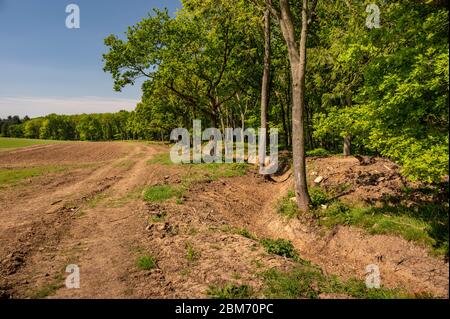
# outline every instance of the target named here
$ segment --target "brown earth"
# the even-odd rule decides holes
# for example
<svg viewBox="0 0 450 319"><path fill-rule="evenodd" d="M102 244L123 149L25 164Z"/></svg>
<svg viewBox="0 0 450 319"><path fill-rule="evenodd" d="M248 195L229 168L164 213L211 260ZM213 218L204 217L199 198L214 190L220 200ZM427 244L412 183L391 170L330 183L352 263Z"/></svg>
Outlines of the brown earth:
<svg viewBox="0 0 450 319"><path fill-rule="evenodd" d="M205 298L208 285L221 285L228 282L248 283L257 291L262 287L261 270L273 268L287 269L293 265L288 259L266 253L259 243L230 231L231 227L247 228L259 237L286 238L292 241L302 257L320 265L327 273L338 275L344 279L352 277L363 278L367 264L379 264L382 276L382 284L387 287L398 287L410 293L430 293L439 297L448 297L448 264L443 259L430 256L426 249L397 237L381 235L374 236L352 227L338 227L332 230L322 229L309 220L292 220L288 222L278 216L275 210L275 202L291 188L291 179L278 183L266 181L254 172L242 177L222 178L217 181L194 184L186 195L182 205L172 200L159 204L146 203L141 199L144 188L149 185L179 183L182 179L183 169L178 166L149 165L147 161L156 153L168 151L165 146L140 143L83 143L79 142L27 148L0 153L0 169L54 165L64 165L67 169L26 180L16 185L0 189L0 297L21 298ZM371 187L383 189L382 193L396 192L391 183L403 183L391 163L378 163L376 167L360 166L355 159L330 158L313 160L309 164L309 171L325 177L324 186L333 187L345 175L346 190L354 188L353 195L372 200L372 196L380 196ZM65 268L69 264L78 264L81 274L81 289L68 289L64 288ZM136 258L146 254L157 256L158 268L148 271L136 268ZM362 173L356 170L367 171L369 182L360 183ZM196 252L196 258L187 258L187 246ZM166 217L159 223L149 221L153 215ZM385 166L381 173L373 172Z"/></svg>

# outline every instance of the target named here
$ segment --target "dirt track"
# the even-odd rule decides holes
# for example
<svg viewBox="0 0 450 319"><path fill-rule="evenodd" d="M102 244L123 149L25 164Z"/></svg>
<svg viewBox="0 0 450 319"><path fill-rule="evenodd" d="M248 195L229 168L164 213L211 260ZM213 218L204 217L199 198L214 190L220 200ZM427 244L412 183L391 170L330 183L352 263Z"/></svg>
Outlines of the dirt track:
<svg viewBox="0 0 450 319"><path fill-rule="evenodd" d="M141 194L144 187L180 177L180 168L146 164L153 154L167 150L162 146L133 143L72 143L25 149L0 153L0 168L63 164L69 166L67 170L31 179L24 184L0 191L0 296L16 298L24 297L79 298L203 298L209 284L231 281L252 283L256 289L262 284L254 265L256 261L266 267L288 267L291 262L281 257L269 255L254 241L236 234L220 231L225 226L246 227L259 236L282 237L292 240L303 258L309 259L323 267L325 271L346 278L353 277L364 278L365 265L378 262L382 271L383 284L389 287L400 287L412 293L430 292L437 296L448 296L448 263L429 256L425 250L399 238L390 236L371 236L353 228L340 227L320 237L315 226L296 221L288 224L279 218L274 210L274 202L287 191L291 180L281 183L269 183L254 174L195 185L186 198L183 206L170 201L160 205L143 203ZM81 289L62 289L67 264L77 264L81 271ZM136 270L135 259L145 252L158 256L158 269L147 271ZM167 213L166 222L152 228L147 221L155 211ZM185 259L187 242L202 253L194 265ZM42 293L50 289L53 293Z"/></svg>

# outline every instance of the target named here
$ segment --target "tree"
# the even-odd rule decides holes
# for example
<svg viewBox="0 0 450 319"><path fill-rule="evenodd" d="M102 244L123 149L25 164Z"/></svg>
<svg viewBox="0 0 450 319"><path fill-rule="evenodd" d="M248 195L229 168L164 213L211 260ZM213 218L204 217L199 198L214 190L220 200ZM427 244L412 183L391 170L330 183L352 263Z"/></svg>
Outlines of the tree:
<svg viewBox="0 0 450 319"><path fill-rule="evenodd" d="M265 4L270 8L272 13L277 19L281 28L287 47L291 70L292 86L292 144L293 150L294 172L295 188L297 203L300 209L305 212L309 211L310 199L307 186L306 171L304 127L305 93L306 52L308 29L315 11L316 1L312 1L311 9L308 8L309 0L303 0L303 4L301 10L301 25L300 38L296 33L297 22L291 9L291 3L287 0L279 0L279 8L275 8L268 0Z"/></svg>
<svg viewBox="0 0 450 319"><path fill-rule="evenodd" d="M267 119L270 96L270 77L271 45L271 33L270 4L271 6L273 1L269 0L264 12L264 55L263 72L261 94L261 128L267 132ZM265 135L263 141L263 142L260 146L259 154L260 158L259 159L260 163L264 163L265 159L266 145L267 139Z"/></svg>

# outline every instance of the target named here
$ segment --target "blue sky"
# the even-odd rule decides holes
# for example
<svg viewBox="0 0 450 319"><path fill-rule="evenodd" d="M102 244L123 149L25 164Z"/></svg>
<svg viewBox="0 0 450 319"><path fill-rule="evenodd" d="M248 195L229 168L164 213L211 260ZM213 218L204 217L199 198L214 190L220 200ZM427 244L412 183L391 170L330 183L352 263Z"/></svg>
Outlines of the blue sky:
<svg viewBox="0 0 450 319"><path fill-rule="evenodd" d="M140 85L124 89L121 93L114 92L111 75L102 71L102 53L107 52L102 40L110 34L122 35L131 26L147 15L154 7L161 8L167 7L172 14L181 7L180 0L26 0L0 0L0 117L15 115L35 117L51 113L70 114L104 112L112 112L122 109L132 110L141 96ZM64 8L72 2L80 7L81 29L66 29L65 22L67 15Z"/></svg>

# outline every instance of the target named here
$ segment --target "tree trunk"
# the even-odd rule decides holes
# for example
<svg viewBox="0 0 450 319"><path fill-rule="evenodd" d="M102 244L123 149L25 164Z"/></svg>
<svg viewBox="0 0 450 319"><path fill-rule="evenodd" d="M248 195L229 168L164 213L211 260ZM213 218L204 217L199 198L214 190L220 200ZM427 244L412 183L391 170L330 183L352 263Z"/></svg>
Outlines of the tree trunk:
<svg viewBox="0 0 450 319"><path fill-rule="evenodd" d="M350 156L351 154L351 137L350 135L346 135L344 138L344 143L343 152L344 156Z"/></svg>
<svg viewBox="0 0 450 319"><path fill-rule="evenodd" d="M289 128L286 117L286 113L282 99L280 96L279 92L278 94L277 94L280 105L281 114L282 118L282 124L284 133L285 145L285 149L288 150L290 142L289 139Z"/></svg>
<svg viewBox="0 0 450 319"><path fill-rule="evenodd" d="M266 130L266 135L265 135L261 145L262 146L259 152L260 163L264 163L265 153L266 155L267 133L267 121L268 107L270 96L270 77L271 49L270 20L270 11L268 5L264 14L264 36L265 40L264 55L264 65L262 82L261 95L261 128Z"/></svg>
<svg viewBox="0 0 450 319"><path fill-rule="evenodd" d="M281 19L280 23L284 37L287 43L290 63L292 76L292 143L293 151L294 173L295 188L297 203L300 210L304 212L309 212L310 197L308 191L306 175L305 146L304 117L305 106L304 104L305 88L306 56L306 49L308 26L308 0L303 0L301 36L300 41L300 46L298 49L295 33L294 20L288 0L280 0L281 15Z"/></svg>

